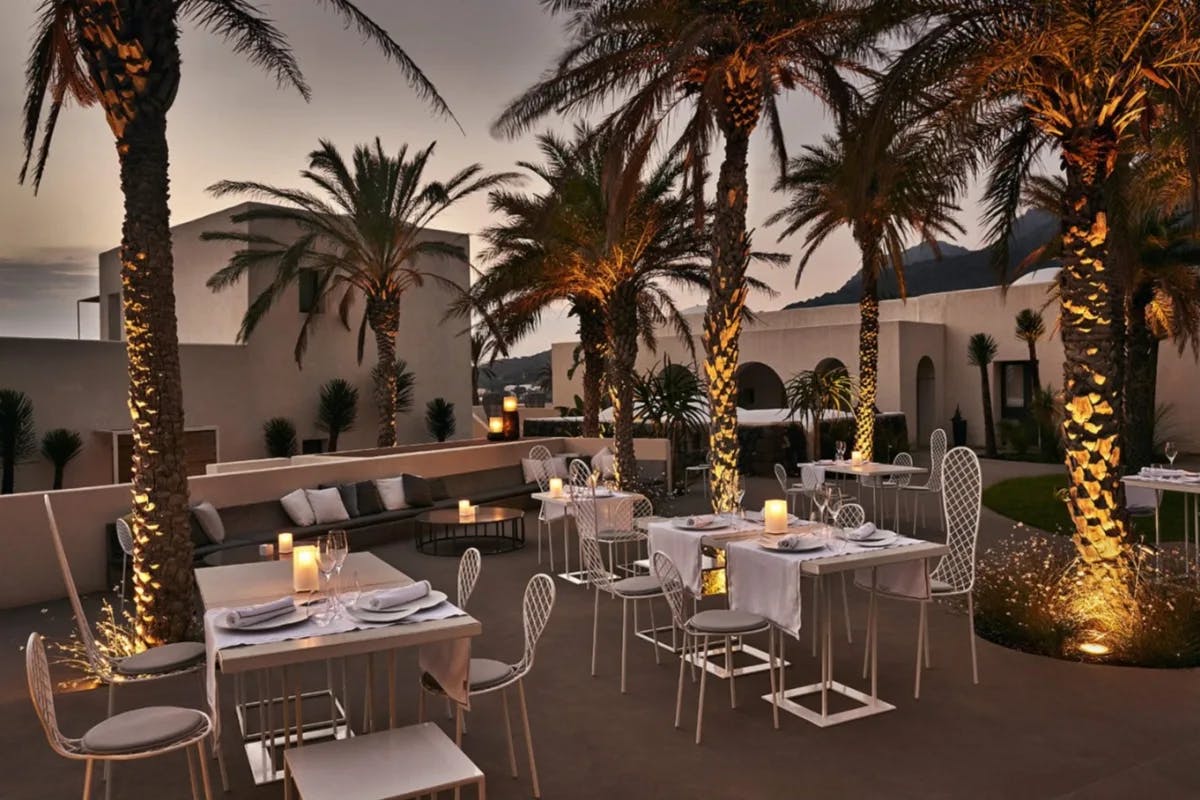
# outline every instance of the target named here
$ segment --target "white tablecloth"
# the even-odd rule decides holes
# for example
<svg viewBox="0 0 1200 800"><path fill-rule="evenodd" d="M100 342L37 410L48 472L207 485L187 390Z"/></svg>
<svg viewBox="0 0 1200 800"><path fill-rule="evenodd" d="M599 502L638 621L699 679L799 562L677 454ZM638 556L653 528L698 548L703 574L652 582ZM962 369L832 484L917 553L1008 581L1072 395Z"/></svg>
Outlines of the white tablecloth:
<svg viewBox="0 0 1200 800"><path fill-rule="evenodd" d="M838 540L831 548L799 553L787 553L762 549L754 539L730 542L726 549L727 569L731 608L763 616L785 631L798 635L802 624L801 564L826 558L868 552L886 552L891 549L921 542L917 539L899 537L891 547L883 549L863 546ZM923 559L877 567L877 588L879 592L914 597L927 597L925 563ZM867 587L871 586L871 569L856 570L856 580Z"/></svg>
<svg viewBox="0 0 1200 800"><path fill-rule="evenodd" d="M702 552L702 541L704 537L726 534L737 535L741 533L762 529L762 522L735 519L729 527L719 529L685 530L678 527L670 520L652 523L647 526L650 553L661 551L669 557L679 571L684 585L695 597L701 594Z"/></svg>
<svg viewBox="0 0 1200 800"><path fill-rule="evenodd" d="M628 531L633 529L633 509L630 503L621 504L620 500L635 496L627 492L615 492L609 495L596 498L598 531ZM547 520L557 520L570 513L572 507L570 497L542 500L544 510L543 517ZM619 508L625 513L617 513Z"/></svg>

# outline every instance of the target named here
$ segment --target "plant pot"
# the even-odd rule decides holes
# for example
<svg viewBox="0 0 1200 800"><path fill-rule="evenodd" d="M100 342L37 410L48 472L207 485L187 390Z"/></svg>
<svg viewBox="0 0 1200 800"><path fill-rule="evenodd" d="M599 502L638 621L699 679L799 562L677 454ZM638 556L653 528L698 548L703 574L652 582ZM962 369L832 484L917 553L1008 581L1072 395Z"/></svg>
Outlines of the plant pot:
<svg viewBox="0 0 1200 800"><path fill-rule="evenodd" d="M967 419L951 419L952 429L953 446L957 447L966 445L967 441Z"/></svg>

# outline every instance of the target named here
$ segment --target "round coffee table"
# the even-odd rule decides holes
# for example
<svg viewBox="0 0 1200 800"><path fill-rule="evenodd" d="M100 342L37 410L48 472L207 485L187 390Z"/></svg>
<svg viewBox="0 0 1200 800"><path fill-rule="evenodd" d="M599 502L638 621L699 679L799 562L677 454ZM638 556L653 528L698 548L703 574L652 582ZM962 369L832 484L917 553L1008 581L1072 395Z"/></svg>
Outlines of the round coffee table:
<svg viewBox="0 0 1200 800"><path fill-rule="evenodd" d="M424 512L416 517L416 546L419 551L432 555L457 556L470 547L476 547L484 554L494 554L514 551L525 546L524 512L517 509L498 507L477 507L474 519L470 521L460 520L458 508L436 509Z"/></svg>

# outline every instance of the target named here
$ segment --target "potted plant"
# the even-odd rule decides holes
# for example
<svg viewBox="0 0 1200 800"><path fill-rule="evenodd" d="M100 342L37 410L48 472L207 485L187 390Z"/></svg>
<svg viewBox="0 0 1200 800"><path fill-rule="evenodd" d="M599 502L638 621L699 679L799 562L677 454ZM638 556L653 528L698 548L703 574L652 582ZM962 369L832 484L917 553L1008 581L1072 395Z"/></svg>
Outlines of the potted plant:
<svg viewBox="0 0 1200 800"><path fill-rule="evenodd" d="M967 437L967 420L962 417L959 406L956 405L956 409L951 419L953 444L956 447L966 445Z"/></svg>

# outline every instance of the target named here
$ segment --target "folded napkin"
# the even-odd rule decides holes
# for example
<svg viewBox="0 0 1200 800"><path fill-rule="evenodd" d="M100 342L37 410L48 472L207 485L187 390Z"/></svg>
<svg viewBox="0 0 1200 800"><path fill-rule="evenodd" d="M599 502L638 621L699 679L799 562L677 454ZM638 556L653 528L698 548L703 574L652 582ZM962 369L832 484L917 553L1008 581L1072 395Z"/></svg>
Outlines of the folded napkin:
<svg viewBox="0 0 1200 800"><path fill-rule="evenodd" d="M1144 477L1155 478L1182 478L1191 477L1196 474L1184 469L1144 467L1140 471L1140 475Z"/></svg>
<svg viewBox="0 0 1200 800"><path fill-rule="evenodd" d="M845 538L851 541L859 541L872 538L876 531L876 527L872 522L867 522L862 525L853 529L846 529L845 534Z"/></svg>
<svg viewBox="0 0 1200 800"><path fill-rule="evenodd" d="M799 550L814 538L810 535L798 534L788 534L776 540L776 545L777 549L786 551Z"/></svg>
<svg viewBox="0 0 1200 800"><path fill-rule="evenodd" d="M274 601L232 609L226 612L224 620L225 625L232 628L240 628L259 623L285 615L295 610L295 601L290 595Z"/></svg>
<svg viewBox="0 0 1200 800"><path fill-rule="evenodd" d="M700 528L707 527L715 523L716 519L715 515L709 514L695 515L686 517L685 524L690 527Z"/></svg>
<svg viewBox="0 0 1200 800"><path fill-rule="evenodd" d="M386 611L420 599L428 595L431 589L429 581L424 580L406 586L395 588L374 590L361 595L357 602L358 607L373 611Z"/></svg>

